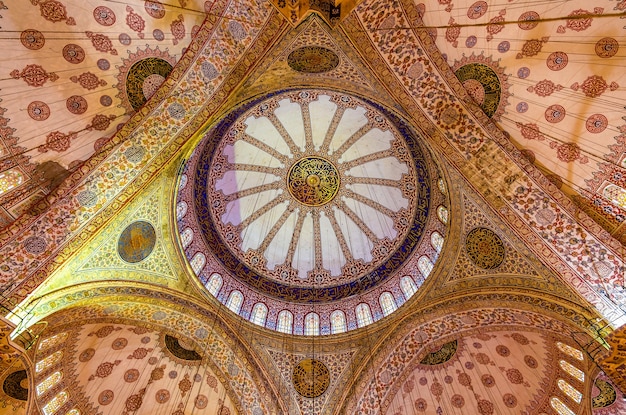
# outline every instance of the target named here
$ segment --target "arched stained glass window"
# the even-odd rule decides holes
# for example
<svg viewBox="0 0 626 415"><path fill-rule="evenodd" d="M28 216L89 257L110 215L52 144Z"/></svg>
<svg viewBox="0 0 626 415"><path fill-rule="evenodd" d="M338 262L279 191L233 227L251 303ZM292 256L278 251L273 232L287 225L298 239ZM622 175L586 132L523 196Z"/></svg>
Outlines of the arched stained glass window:
<svg viewBox="0 0 626 415"><path fill-rule="evenodd" d="M58 411L67 401L70 395L65 391L63 391L58 394L51 400L42 408L44 415L51 415Z"/></svg>
<svg viewBox="0 0 626 415"><path fill-rule="evenodd" d="M266 305L262 303L258 303L254 305L250 318L250 321L257 325L264 326L266 321L266 318L268 313L268 309Z"/></svg>
<svg viewBox="0 0 626 415"><path fill-rule="evenodd" d="M181 242L183 249L187 248L191 243L193 239L193 230L190 228L186 228L181 234Z"/></svg>
<svg viewBox="0 0 626 415"><path fill-rule="evenodd" d="M441 252L444 243L444 239L442 235L436 231L434 231L431 235L431 243L433 247L438 253Z"/></svg>
<svg viewBox="0 0 626 415"><path fill-rule="evenodd" d="M400 279L400 287L404 295L407 300L415 294L418 288L413 279L409 276L405 276Z"/></svg>
<svg viewBox="0 0 626 415"><path fill-rule="evenodd" d="M568 362L563 360L560 360L560 365L562 369L573 377L581 382L584 382L584 372L572 365Z"/></svg>
<svg viewBox="0 0 626 415"><path fill-rule="evenodd" d="M223 284L223 280L221 275L217 273L213 273L209 279L206 285L207 290L214 296L217 297L218 294Z"/></svg>
<svg viewBox="0 0 626 415"><path fill-rule="evenodd" d="M278 315L277 321L277 325L276 330L283 333L291 334L293 331L293 315L290 311L286 310L282 310Z"/></svg>
<svg viewBox="0 0 626 415"><path fill-rule="evenodd" d="M230 294L227 301L226 306L232 311L238 314L239 314L244 298L242 293L239 291L235 290L230 293Z"/></svg>
<svg viewBox="0 0 626 415"><path fill-rule="evenodd" d="M319 329L320 324L319 315L315 313L310 313L305 316L304 323L304 334L307 335L315 335L315 336L319 335L320 330Z"/></svg>
<svg viewBox="0 0 626 415"><path fill-rule="evenodd" d="M332 312L330 317L331 323L331 333L333 334L346 332L347 328L345 314L340 310L336 310Z"/></svg>
<svg viewBox="0 0 626 415"><path fill-rule="evenodd" d="M43 340L39 343L38 349L40 350L44 350L57 344L63 341L67 338L68 333L67 332L63 332L47 338Z"/></svg>
<svg viewBox="0 0 626 415"><path fill-rule="evenodd" d="M557 413L561 415L576 415L571 409L564 404L561 400L556 397L552 397L550 400L550 403Z"/></svg>
<svg viewBox="0 0 626 415"><path fill-rule="evenodd" d="M603 191L604 197L609 200L615 205L621 208L626 208L626 190L616 185L612 184L606 187Z"/></svg>
<svg viewBox="0 0 626 415"><path fill-rule="evenodd" d="M192 269L196 275L198 275L206 264L206 258L204 254L200 252L199 252L194 255L194 256L190 262Z"/></svg>
<svg viewBox="0 0 626 415"><path fill-rule="evenodd" d="M181 177L179 184L179 189L183 189L186 185L188 181L188 176L185 174L184 173Z"/></svg>
<svg viewBox="0 0 626 415"><path fill-rule="evenodd" d="M186 215L188 207L187 203L184 201L182 201L177 204L176 209L176 214L177 220L180 220Z"/></svg>
<svg viewBox="0 0 626 415"><path fill-rule="evenodd" d="M57 371L41 382L36 386L37 394L37 395L41 395L46 391L57 383L62 377L62 373L58 371Z"/></svg>
<svg viewBox="0 0 626 415"><path fill-rule="evenodd" d="M59 361L59 360L62 356L63 352L62 351L58 351L37 362L35 367L36 373L39 373L45 370L53 365Z"/></svg>
<svg viewBox="0 0 626 415"><path fill-rule="evenodd" d="M443 178L439 178L438 181L438 186L441 193L446 194L447 192L446 186L445 182Z"/></svg>
<svg viewBox="0 0 626 415"><path fill-rule="evenodd" d="M557 347L564 353L580 361L584 361L584 356L582 351L566 344L560 342L556 342Z"/></svg>
<svg viewBox="0 0 626 415"><path fill-rule="evenodd" d="M387 316L393 312L397 309L397 305L395 300L393 296L390 292L383 292L379 298L380 305L384 316Z"/></svg>
<svg viewBox="0 0 626 415"><path fill-rule="evenodd" d="M576 389L563 379L559 379L557 383L558 383L559 388L569 397L574 401L577 403L580 403L582 398L582 393Z"/></svg>
<svg viewBox="0 0 626 415"><path fill-rule="evenodd" d="M442 223L447 224L448 222L448 210L447 208L443 206L439 206L437 210L437 213L438 217Z"/></svg>
<svg viewBox="0 0 626 415"><path fill-rule="evenodd" d="M428 277L431 272L432 271L434 266L430 259L425 256L423 256L419 258L418 263L418 267L424 277L424 278Z"/></svg>
<svg viewBox="0 0 626 415"><path fill-rule="evenodd" d="M9 191L21 185L24 181L24 175L20 172L18 168L14 168L0 173L0 195Z"/></svg>
<svg viewBox="0 0 626 415"><path fill-rule="evenodd" d="M357 322L358 327L363 327L374 322L373 321L371 310L368 304L361 303L357 305L355 310Z"/></svg>

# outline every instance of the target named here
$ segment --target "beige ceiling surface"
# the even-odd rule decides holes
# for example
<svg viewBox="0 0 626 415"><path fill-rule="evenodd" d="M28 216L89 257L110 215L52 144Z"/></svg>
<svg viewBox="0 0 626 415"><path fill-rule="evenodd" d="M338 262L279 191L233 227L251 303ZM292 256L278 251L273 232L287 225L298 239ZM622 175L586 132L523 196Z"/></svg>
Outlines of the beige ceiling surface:
<svg viewBox="0 0 626 415"><path fill-rule="evenodd" d="M101 148L125 121L155 92L176 63L211 8L212 2L197 0L142 1L136 0L123 2L102 0L74 1L32 1L5 2L0 12L3 17L0 26L0 48L3 52L0 68L0 185L0 227L6 226L38 199L52 190L70 173Z"/></svg>
<svg viewBox="0 0 626 415"><path fill-rule="evenodd" d="M624 188L624 142L626 127L624 102L626 53L623 43L625 34L623 15L626 5L624 1L607 0L590 3L583 1L525 1L491 2L467 0L459 1L444 0L425 2L416 1L425 25L429 27L439 49L473 98L511 138L517 147L559 187L567 193L588 198L587 206L592 206L616 225L624 220L623 212L626 207ZM500 89L498 101L496 89Z"/></svg>

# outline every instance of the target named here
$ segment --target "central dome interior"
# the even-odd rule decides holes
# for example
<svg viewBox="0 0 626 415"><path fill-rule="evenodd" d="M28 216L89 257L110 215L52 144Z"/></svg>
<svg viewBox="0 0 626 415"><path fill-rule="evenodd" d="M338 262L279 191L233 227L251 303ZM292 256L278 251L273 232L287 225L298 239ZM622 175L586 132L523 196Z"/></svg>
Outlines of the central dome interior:
<svg viewBox="0 0 626 415"><path fill-rule="evenodd" d="M432 218L433 188L437 188L432 165L413 132L397 117L368 101L344 94L319 90L282 91L244 104L208 131L187 164L177 203L185 205L179 223L183 247L192 267L204 285L231 309L252 320L261 309L265 326L278 329L280 311L292 313L292 332L300 332L294 319L314 313L318 326L326 320L332 333L330 318L333 311L341 311L347 330L352 319L359 326L356 306L363 303L369 307L369 323L386 314L379 300L382 292L391 294L394 309L408 299L399 288L402 274L410 277L418 268L419 252L431 223L440 229L444 224ZM412 278L412 285L418 287L426 274ZM251 299L259 300L257 310L249 303ZM428 256L431 269L437 255Z"/></svg>

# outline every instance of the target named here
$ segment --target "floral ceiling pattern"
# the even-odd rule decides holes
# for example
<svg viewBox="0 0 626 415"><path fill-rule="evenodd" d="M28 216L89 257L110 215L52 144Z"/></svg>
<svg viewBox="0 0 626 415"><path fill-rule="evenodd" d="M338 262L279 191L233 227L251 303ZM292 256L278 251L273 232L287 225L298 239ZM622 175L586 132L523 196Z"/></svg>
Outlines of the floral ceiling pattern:
<svg viewBox="0 0 626 415"><path fill-rule="evenodd" d="M0 47L4 52L0 67L0 169L0 227L5 227L36 202L56 188L66 177L92 155L100 151L115 132L153 95L169 74L211 9L212 1L186 0L112 2L104 0L74 1L30 0L4 3L0 28Z"/></svg>

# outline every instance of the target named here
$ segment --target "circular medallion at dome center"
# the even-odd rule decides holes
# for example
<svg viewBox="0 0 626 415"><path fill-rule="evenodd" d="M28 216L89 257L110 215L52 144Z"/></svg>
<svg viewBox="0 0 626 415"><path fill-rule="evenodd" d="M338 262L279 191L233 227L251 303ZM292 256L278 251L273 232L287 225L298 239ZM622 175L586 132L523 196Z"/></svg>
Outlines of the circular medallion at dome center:
<svg viewBox="0 0 626 415"><path fill-rule="evenodd" d="M299 159L290 169L287 178L287 187L291 195L302 204L309 206L321 206L331 201L336 195L339 189L340 181L339 173L332 163L320 157L312 156Z"/></svg>

